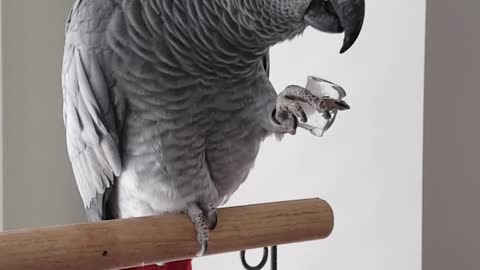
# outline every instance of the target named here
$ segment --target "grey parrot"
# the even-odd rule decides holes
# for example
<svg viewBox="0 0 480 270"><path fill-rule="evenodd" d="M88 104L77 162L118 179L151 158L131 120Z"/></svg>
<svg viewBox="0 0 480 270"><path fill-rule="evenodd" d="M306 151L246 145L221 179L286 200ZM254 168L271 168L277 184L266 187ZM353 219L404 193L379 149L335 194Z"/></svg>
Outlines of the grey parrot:
<svg viewBox="0 0 480 270"><path fill-rule="evenodd" d="M208 234L216 225L216 208L225 203L246 179L253 165L262 141L270 135L295 134L299 121L307 121L299 102L307 102L320 111L349 108L346 103L327 98L318 98L301 86L289 86L278 96L268 77L269 62L268 49L277 43L295 38L309 26L324 32L345 34L342 53L351 47L359 35L364 19L364 0L76 0L67 22L62 76L63 96L63 112L68 153L80 194L90 221L157 215L167 213L185 213L193 223L198 236L200 256L207 252Z"/></svg>

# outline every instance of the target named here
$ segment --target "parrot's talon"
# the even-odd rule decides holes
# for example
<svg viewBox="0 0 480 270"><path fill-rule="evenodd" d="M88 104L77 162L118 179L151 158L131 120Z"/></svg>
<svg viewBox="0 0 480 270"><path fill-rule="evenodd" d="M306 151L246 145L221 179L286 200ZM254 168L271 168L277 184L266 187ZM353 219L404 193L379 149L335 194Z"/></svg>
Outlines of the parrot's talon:
<svg viewBox="0 0 480 270"><path fill-rule="evenodd" d="M274 109L272 114L271 121L272 125L277 129L284 133L288 133L295 136L298 125L298 118L290 113L285 111L279 114L277 110L278 109Z"/></svg>
<svg viewBox="0 0 480 270"><path fill-rule="evenodd" d="M218 219L217 214L217 209L212 206L209 207L208 216L208 228L209 230L213 230L216 228Z"/></svg>
<svg viewBox="0 0 480 270"><path fill-rule="evenodd" d="M332 115L330 111L325 111L321 114L323 114L324 119L328 121L332 119Z"/></svg>
<svg viewBox="0 0 480 270"><path fill-rule="evenodd" d="M207 252L208 248L208 239L203 239L200 243L200 251L196 253L196 257L200 257L204 256Z"/></svg>
<svg viewBox="0 0 480 270"><path fill-rule="evenodd" d="M340 110L338 111L346 110L350 109L350 106L345 102L346 101L334 99L326 96L321 99L321 102L317 104L317 110L320 112L329 112L335 110Z"/></svg>
<svg viewBox="0 0 480 270"><path fill-rule="evenodd" d="M198 257L205 255L207 253L208 249L209 225L208 227L204 213L200 207L196 203L192 203L187 206L186 213L194 225L197 233L197 240L200 246L200 251L195 255Z"/></svg>

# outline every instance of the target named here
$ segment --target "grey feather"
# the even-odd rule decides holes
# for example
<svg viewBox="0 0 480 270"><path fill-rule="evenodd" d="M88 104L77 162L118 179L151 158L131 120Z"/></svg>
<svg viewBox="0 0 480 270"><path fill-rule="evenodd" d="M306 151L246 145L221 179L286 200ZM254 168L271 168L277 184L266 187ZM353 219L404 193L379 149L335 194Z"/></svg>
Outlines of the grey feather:
<svg viewBox="0 0 480 270"><path fill-rule="evenodd" d="M118 143L118 135L115 126L116 117L113 108L113 101L110 96L113 91L107 87L108 83L100 67L102 59L101 53L109 48L102 48L102 36L109 21L99 16L89 17L85 15L92 15L101 10L107 11L114 5L109 1L86 1L78 0L75 4L67 23L66 41L63 70L62 74L64 103L64 119L67 136L67 146L77 184L86 209L89 220L96 221L105 218L104 211L104 195L121 172L121 160Z"/></svg>
<svg viewBox="0 0 480 270"><path fill-rule="evenodd" d="M222 205L246 179L253 165L262 141L274 132L269 119L278 97L268 78L270 64L268 54L270 46L299 35L306 27L303 17L311 0L209 0L204 1L182 0L77 0L68 21L63 75L64 91L64 111L68 150L79 189L91 220L96 220L110 216L120 218L181 211L190 203Z"/></svg>

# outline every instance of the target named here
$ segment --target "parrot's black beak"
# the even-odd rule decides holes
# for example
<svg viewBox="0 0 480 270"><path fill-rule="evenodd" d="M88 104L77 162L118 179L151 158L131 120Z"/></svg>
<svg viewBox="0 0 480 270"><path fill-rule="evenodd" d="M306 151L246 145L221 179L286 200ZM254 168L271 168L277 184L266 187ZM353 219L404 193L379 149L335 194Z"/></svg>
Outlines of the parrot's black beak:
<svg viewBox="0 0 480 270"><path fill-rule="evenodd" d="M307 24L321 31L331 33L345 33L344 43L340 53L344 53L354 44L360 33L363 25L365 10L365 5L364 0L312 0L309 8L305 16Z"/></svg>

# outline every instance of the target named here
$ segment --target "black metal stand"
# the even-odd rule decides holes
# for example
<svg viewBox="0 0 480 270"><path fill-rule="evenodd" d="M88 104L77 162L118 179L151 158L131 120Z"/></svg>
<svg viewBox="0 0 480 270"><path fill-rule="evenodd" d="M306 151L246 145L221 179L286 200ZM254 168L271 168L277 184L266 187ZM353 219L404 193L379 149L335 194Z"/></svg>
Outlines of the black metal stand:
<svg viewBox="0 0 480 270"><path fill-rule="evenodd" d="M266 265L268 260L269 254L269 249L270 248L266 247L263 250L263 256L261 262L256 266L252 266L247 263L246 258L246 251L241 251L240 256L241 256L241 260L243 267L247 270L262 270ZM273 246L272 248L271 246L271 270L277 270L277 246Z"/></svg>

